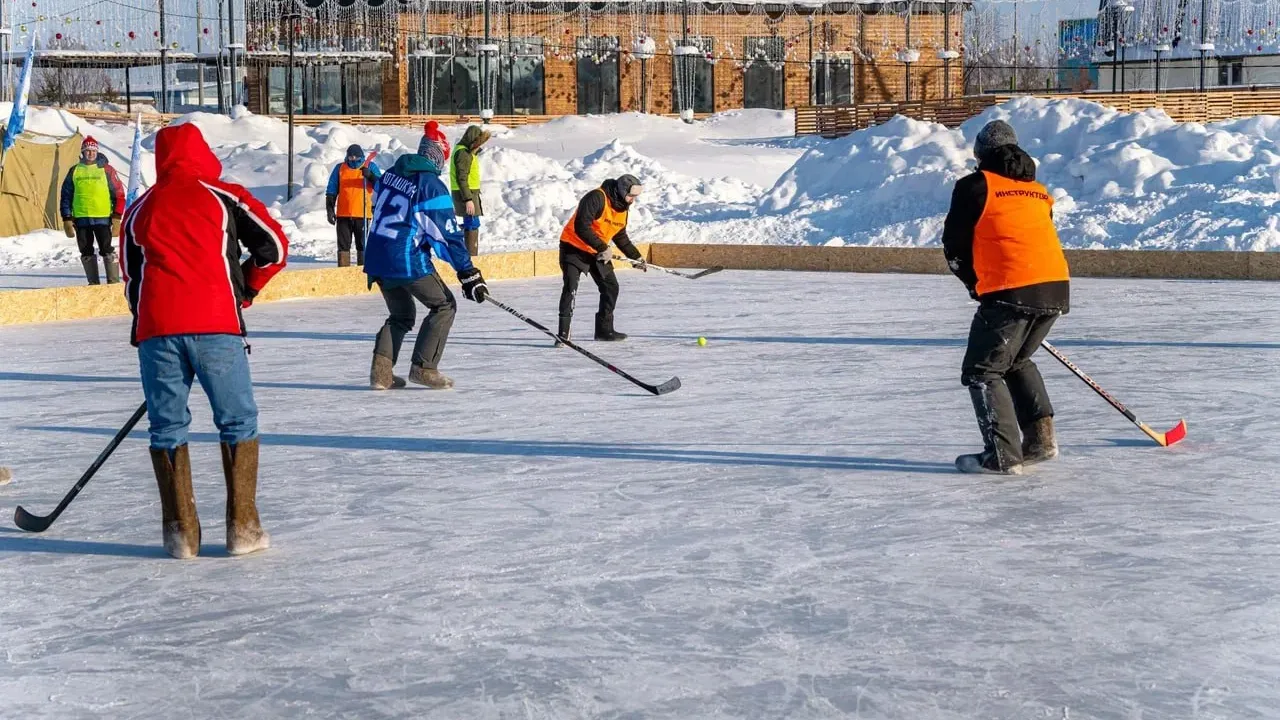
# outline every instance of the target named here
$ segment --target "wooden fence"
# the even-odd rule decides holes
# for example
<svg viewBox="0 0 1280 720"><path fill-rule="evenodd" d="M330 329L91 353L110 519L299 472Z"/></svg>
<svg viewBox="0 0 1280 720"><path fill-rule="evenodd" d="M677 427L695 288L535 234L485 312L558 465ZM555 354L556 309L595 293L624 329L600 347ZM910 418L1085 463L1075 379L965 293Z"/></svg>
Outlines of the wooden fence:
<svg viewBox="0 0 1280 720"><path fill-rule="evenodd" d="M1200 92L1191 91L1122 93L1036 94L1030 96L1051 99L1080 99L1095 102L1125 112L1137 112L1155 108L1162 110L1177 122L1210 122L1268 114L1280 115L1280 89ZM796 135L821 135L825 137L837 137L884 122L898 115L955 127L992 106L1022 96L1005 94L968 97L946 101L921 101L864 105L801 107L796 109L795 129Z"/></svg>

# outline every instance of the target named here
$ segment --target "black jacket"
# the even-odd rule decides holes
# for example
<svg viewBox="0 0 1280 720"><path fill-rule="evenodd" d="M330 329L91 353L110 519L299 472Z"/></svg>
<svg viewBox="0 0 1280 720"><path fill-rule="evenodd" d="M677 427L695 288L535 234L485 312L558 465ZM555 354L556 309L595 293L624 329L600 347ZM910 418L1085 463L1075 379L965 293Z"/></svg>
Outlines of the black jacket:
<svg viewBox="0 0 1280 720"><path fill-rule="evenodd" d="M574 222L574 232L584 241L598 252L605 250L607 245L592 229L591 224L603 214L606 198L614 210L618 212L628 211L629 207L622 195L615 179L608 179L602 184L603 196L594 190L586 194L579 203ZM631 260L640 260L642 256L629 238L627 228L624 227L611 241Z"/></svg>
<svg viewBox="0 0 1280 720"><path fill-rule="evenodd" d="M1056 281L990 293L980 297L976 296L977 276L973 266L973 245L975 228L984 211L988 190L986 179L982 171L988 171L1016 181L1035 181L1036 167L1033 159L1017 145L1006 145L994 149L980 162L978 171L957 181L944 227L942 242L946 259L953 274L962 281L972 296L984 303L993 302L1010 305L1035 312L1069 312L1069 281Z"/></svg>

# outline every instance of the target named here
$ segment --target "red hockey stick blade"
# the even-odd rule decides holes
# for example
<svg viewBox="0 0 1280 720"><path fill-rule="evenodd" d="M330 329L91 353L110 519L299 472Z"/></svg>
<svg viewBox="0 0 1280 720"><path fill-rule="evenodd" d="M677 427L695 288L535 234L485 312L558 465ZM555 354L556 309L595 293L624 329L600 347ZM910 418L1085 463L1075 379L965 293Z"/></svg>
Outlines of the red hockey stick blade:
<svg viewBox="0 0 1280 720"><path fill-rule="evenodd" d="M1185 420L1180 419L1179 423L1170 430L1165 433L1165 441L1163 444L1166 446L1172 445L1184 439L1187 434L1187 428Z"/></svg>
<svg viewBox="0 0 1280 720"><path fill-rule="evenodd" d="M1180 420L1178 424L1168 431L1164 433L1157 432L1143 423L1138 423L1139 427L1150 437L1162 446L1166 447L1174 444L1180 441L1186 437L1187 431L1185 420Z"/></svg>

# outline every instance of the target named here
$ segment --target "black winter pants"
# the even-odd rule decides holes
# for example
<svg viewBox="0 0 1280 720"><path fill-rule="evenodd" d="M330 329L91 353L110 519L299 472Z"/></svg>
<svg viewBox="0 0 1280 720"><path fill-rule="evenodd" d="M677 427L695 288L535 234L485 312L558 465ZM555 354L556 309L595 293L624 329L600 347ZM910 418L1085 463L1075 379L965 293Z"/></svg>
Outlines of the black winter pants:
<svg viewBox="0 0 1280 720"><path fill-rule="evenodd" d="M339 252L351 252L353 237L358 253L363 254L365 247L365 220L361 218L355 218L337 217L336 221L337 243Z"/></svg>
<svg viewBox="0 0 1280 720"><path fill-rule="evenodd" d="M602 263L597 261L595 255L584 252L566 243L560 243L560 264L562 271L563 284L559 307L559 316L568 317L573 315L580 276L584 273L589 273L600 291L599 313L603 315L611 315L614 311L619 293L619 286L612 263Z"/></svg>
<svg viewBox="0 0 1280 720"><path fill-rule="evenodd" d="M95 242L99 253L104 256L114 254L110 224L95 224L93 225L77 225L75 229L78 247L82 258L93 258L95 254Z"/></svg>
<svg viewBox="0 0 1280 720"><path fill-rule="evenodd" d="M415 299L429 309L429 313L419 332L412 357L412 363L428 369L437 369L456 313L457 303L451 291L434 273L409 284L391 288L379 286L390 315L375 340L375 353L391 359L394 364L398 359L404 337L414 326L416 319Z"/></svg>
<svg viewBox="0 0 1280 720"><path fill-rule="evenodd" d="M972 321L966 353L963 361L961 382L969 388L986 450L995 451L1003 467L1019 463L1022 459L1020 428L1027 428L1040 418L1053 416L1054 412L1039 370L1031 358L1054 324L1059 314L1036 314L1000 303L985 303L979 307Z"/></svg>

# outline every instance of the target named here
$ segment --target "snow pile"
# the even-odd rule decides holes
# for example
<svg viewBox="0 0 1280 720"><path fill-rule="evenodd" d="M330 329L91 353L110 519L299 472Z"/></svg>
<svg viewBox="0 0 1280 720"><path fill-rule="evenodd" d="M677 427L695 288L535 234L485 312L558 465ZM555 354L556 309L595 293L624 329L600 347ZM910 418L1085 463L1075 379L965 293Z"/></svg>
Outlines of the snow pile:
<svg viewBox="0 0 1280 720"><path fill-rule="evenodd" d="M971 148L977 133L989 120L1004 119L1015 127L1024 148L1039 162L1038 176L1056 198L1055 217L1063 243L1076 248L1263 250L1280 249L1280 234L1274 210L1280 198L1280 118L1260 117L1206 125L1176 123L1160 110L1126 114L1086 101L1021 98L989 110L955 130L900 117L889 122L810 149L762 199L759 213L788 219L808 241L833 244L930 245L938 242L954 181L976 167Z"/></svg>
<svg viewBox="0 0 1280 720"><path fill-rule="evenodd" d="M837 140L791 137L792 114L765 110L732 111L693 124L642 114L572 117L519 128L490 127L494 137L482 155L484 222L481 250L488 252L554 247L580 196L607 178L631 172L647 187L631 218L632 236L639 241L738 243L936 245L954 181L973 170L972 141L986 121L1008 119L1039 164L1040 177L1056 198L1055 215L1063 242L1073 247L1256 250L1280 249L1280 224L1273 210L1280 196L1280 117L1259 117L1207 125L1175 123L1160 111L1125 114L1085 101L1023 98L995 107L955 130L902 117ZM418 145L421 127L363 128L333 123L295 130L294 198L286 200L288 129L283 122L238 110L231 117L195 112L178 120L198 125L224 165L225 177L248 187L281 222L293 243L294 258L332 261L336 255L335 232L325 219L324 194L328 176L352 142L378 153L375 162L385 169ZM133 129L125 125L96 126L66 111L35 109L27 127L50 135L93 134L121 173L126 174ZM57 232L0 239L0 268L75 265L74 243ZM154 181L153 134L144 141L143 184ZM457 125L444 130L455 143L466 129Z"/></svg>
<svg viewBox="0 0 1280 720"><path fill-rule="evenodd" d="M634 114L605 117L574 117L514 130L492 125L493 138L482 154L484 223L481 246L487 252L553 247L581 196L607 179L627 172L637 176L649 188L630 220L633 238L691 240L687 232L671 233L663 226L703 220L708 214L732 208L748 214L770 183L801 154L798 150L765 146L764 159L748 168L761 183L741 179L734 170L749 153L727 154L720 142L752 142L761 132L778 134L792 126L791 114L771 111L745 111L726 114L702 125L688 125L672 119ZM224 179L247 186L267 206L289 234L294 258L335 259L334 229L326 222L324 193L331 170L345 158L346 147L354 143L377 155L375 162L386 171L401 154L415 151L422 130L418 127L364 129L335 123L294 130L296 193L286 200L288 129L284 122L238 110L231 116L194 112L174 122L197 124L224 166ZM61 136L77 130L96 136L121 174L126 175L133 128L124 126L96 126L65 111L33 109L28 128ZM44 232L0 240L0 266L34 267L75 263L74 243L58 233ZM154 136L145 137L142 172L144 184L154 182ZM444 127L453 143L461 138L466 126ZM741 237L728 231L713 239L727 243ZM671 157L686 173L667 167Z"/></svg>

